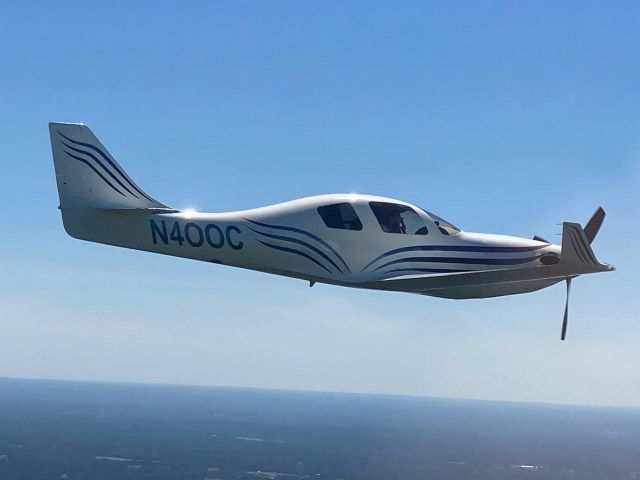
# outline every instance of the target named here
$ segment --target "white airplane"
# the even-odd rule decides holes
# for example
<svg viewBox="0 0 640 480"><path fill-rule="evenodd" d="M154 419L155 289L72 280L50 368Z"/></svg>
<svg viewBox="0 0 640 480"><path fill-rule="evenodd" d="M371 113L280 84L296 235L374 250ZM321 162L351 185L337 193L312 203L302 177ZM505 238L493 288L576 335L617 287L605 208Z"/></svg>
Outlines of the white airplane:
<svg viewBox="0 0 640 480"><path fill-rule="evenodd" d="M52 122L49 126L63 222L66 232L77 239L249 269L306 280L313 286L316 282L350 287L405 292L455 299L482 298L532 292L566 280L567 296L561 334L563 341L566 334L571 279L579 275L614 270L612 266L598 262L590 246L606 214L600 207L583 229L578 223L563 222L562 245L555 245L537 236L532 239L501 235L465 232L431 212L405 202L381 197L356 194L319 195L255 209L225 213L204 213L170 208L151 197L131 179L86 125Z"/></svg>

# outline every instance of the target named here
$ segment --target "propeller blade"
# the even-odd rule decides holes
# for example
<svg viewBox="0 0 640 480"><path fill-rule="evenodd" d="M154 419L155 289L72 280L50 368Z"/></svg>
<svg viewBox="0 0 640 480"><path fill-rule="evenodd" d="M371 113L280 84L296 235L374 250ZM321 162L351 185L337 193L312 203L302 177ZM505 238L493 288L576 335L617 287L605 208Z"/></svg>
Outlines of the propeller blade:
<svg viewBox="0 0 640 480"><path fill-rule="evenodd" d="M571 283L571 277L567 277L566 280L567 289L566 296L566 300L563 320L562 327L561 336L561 340L565 340L568 323L568 317L569 299Z"/></svg>
<svg viewBox="0 0 640 480"><path fill-rule="evenodd" d="M585 226L584 231L589 242L592 243L600 228L602 224L605 217L605 212L603 208L599 207L592 216Z"/></svg>

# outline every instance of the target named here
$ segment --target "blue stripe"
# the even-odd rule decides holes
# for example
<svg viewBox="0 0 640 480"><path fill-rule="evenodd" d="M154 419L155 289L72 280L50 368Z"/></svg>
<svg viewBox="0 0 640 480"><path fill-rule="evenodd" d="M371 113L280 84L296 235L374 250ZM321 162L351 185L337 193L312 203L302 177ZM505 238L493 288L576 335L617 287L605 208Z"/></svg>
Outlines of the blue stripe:
<svg viewBox="0 0 640 480"><path fill-rule="evenodd" d="M118 167L102 150L95 146L91 144L77 141L70 138L65 135L59 131L56 130L58 134L74 144L86 147L92 149L104 158L122 177L127 183L139 193L149 200L154 201L149 197L135 185L132 181L128 179L127 175L122 172Z"/></svg>
<svg viewBox="0 0 640 480"><path fill-rule="evenodd" d="M289 253L295 254L303 257L311 261L319 266L331 274L331 272L323 265L315 259L309 255L305 253L298 250L286 247L280 246L275 245L258 240L262 244L273 249L283 251Z"/></svg>
<svg viewBox="0 0 640 480"><path fill-rule="evenodd" d="M266 237L278 240L289 242L296 243L312 250L316 253L321 256L337 269L340 273L344 273L343 272L338 265L323 252L314 246L302 240L290 237L271 234L264 233L249 227L253 231L258 234L262 235Z"/></svg>
<svg viewBox="0 0 640 480"><path fill-rule="evenodd" d="M80 149L78 149L62 141L61 143L72 150L76 152L81 153L90 157L107 173L123 188L132 195L136 198L140 198L129 190L110 170L105 167L103 163L98 160L94 155L90 153Z"/></svg>
<svg viewBox="0 0 640 480"><path fill-rule="evenodd" d="M126 195L121 192L102 175L91 163L84 159L80 157L76 156L65 150L65 154L66 153L73 158L85 164L91 168L99 177L115 191L121 195L126 197Z"/></svg>
<svg viewBox="0 0 640 480"><path fill-rule="evenodd" d="M319 237L311 233L298 228L283 226L267 224L256 221L249 219L244 219L250 222L263 227L294 232L304 235L317 241L330 250L341 262L345 267L350 274L351 272L350 268L338 252L325 241Z"/></svg>
<svg viewBox="0 0 640 480"><path fill-rule="evenodd" d="M584 263L588 263L583 254L576 244L576 242L573 237L572 232L569 232L569 239L572 244L573 247L580 260Z"/></svg>
<svg viewBox="0 0 640 480"><path fill-rule="evenodd" d="M462 246L440 245L433 245L411 246L394 249L380 255L363 267L361 271L363 271L374 263L384 258L395 254L413 251L448 251L489 253L517 253L534 251L547 246L548 244L537 246L516 247L500 246L493 247L479 246Z"/></svg>
<svg viewBox="0 0 640 480"><path fill-rule="evenodd" d="M571 228L571 233L570 237L573 242L574 237L577 243L579 248L587 259L591 261L591 263L597 264L598 262L597 260L581 240L579 234L575 229ZM575 249L575 244L574 247Z"/></svg>
<svg viewBox="0 0 640 480"><path fill-rule="evenodd" d="M413 271L428 273L452 273L471 272L478 271L476 270L470 270L448 269L426 268L402 268L398 269L388 270L386 273L408 272Z"/></svg>
<svg viewBox="0 0 640 480"><path fill-rule="evenodd" d="M529 262L538 259L538 255L533 257L521 258L489 259L485 258L444 257L409 257L387 262L373 270L376 271L388 266L404 263L422 262L433 263L475 264L484 265L515 265Z"/></svg>

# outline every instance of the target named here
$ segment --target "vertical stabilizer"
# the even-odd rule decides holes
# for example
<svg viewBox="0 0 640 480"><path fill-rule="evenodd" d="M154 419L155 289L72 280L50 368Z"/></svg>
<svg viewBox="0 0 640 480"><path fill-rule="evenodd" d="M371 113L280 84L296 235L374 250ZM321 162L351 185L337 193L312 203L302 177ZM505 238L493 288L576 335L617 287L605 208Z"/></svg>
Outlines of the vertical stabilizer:
<svg viewBox="0 0 640 480"><path fill-rule="evenodd" d="M132 209L165 208L167 207L149 196L133 181L86 125L66 123L50 123L49 127L61 209Z"/></svg>

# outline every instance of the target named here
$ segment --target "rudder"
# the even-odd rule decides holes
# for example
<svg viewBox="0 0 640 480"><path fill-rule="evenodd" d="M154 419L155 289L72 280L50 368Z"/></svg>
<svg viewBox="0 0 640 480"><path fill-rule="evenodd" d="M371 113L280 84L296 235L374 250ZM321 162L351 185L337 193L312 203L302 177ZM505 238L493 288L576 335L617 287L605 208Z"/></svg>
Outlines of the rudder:
<svg viewBox="0 0 640 480"><path fill-rule="evenodd" d="M127 174L87 126L82 124L62 123L50 123L49 128L61 209L83 208L98 209L133 209L168 208L144 192Z"/></svg>

